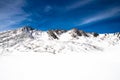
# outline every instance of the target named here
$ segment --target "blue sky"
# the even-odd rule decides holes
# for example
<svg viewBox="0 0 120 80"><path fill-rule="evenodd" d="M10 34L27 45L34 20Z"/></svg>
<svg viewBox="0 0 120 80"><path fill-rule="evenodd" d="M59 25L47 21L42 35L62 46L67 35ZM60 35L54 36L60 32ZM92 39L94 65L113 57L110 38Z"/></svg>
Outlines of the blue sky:
<svg viewBox="0 0 120 80"><path fill-rule="evenodd" d="M0 0L0 31L12 29L15 29L25 25L28 25L33 27L37 29L43 30L56 29L69 29L76 28L84 30L90 32L106 33L107 32L120 32L120 0Z"/></svg>

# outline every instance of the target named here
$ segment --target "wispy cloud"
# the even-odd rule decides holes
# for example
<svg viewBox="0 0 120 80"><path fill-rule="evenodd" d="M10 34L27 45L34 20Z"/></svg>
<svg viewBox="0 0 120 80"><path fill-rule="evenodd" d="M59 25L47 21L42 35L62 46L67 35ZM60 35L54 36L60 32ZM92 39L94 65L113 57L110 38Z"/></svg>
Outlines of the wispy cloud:
<svg viewBox="0 0 120 80"><path fill-rule="evenodd" d="M52 10L53 9L52 6L48 5L44 8L44 12L48 12Z"/></svg>
<svg viewBox="0 0 120 80"><path fill-rule="evenodd" d="M94 0L81 0L79 1L78 1L72 4L67 6L66 9L68 10L72 10L77 8L82 7L92 2Z"/></svg>
<svg viewBox="0 0 120 80"><path fill-rule="evenodd" d="M101 12L93 16L87 18L86 17L84 21L83 19L83 21L80 25L86 24L99 21L102 20L113 17L117 15L119 15L120 11L120 7L114 7L116 8L111 8L107 10Z"/></svg>
<svg viewBox="0 0 120 80"><path fill-rule="evenodd" d="M12 25L14 25L21 22L21 21L25 20L28 15L23 11L22 7L26 6L25 5L25 0L11 0L13 1L9 0L1 0L0 3L1 7L0 5L1 9L0 7L0 31L4 29L7 29L8 27L12 27Z"/></svg>

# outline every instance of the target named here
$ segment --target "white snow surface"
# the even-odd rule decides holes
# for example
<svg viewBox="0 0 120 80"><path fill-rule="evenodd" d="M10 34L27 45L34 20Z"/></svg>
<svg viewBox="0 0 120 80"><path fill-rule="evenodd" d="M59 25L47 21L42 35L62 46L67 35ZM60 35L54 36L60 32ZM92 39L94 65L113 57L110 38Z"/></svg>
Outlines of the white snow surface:
<svg viewBox="0 0 120 80"><path fill-rule="evenodd" d="M112 34L101 34L97 37L92 37L94 36L90 33L86 33L90 36L89 37L81 36L75 36L77 37L70 36L73 34L77 35L71 30L56 36L60 39L53 39L53 37L50 37L46 31L41 31L33 30L23 33L22 28L17 30L12 31L2 32L0 34L0 63L0 80L120 80L120 42L119 35L118 33Z"/></svg>

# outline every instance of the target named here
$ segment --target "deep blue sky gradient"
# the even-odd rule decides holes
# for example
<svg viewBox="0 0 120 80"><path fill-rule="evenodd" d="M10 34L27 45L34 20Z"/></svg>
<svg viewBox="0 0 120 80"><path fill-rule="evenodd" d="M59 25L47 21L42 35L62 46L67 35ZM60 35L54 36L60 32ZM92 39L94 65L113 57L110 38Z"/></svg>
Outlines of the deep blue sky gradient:
<svg viewBox="0 0 120 80"><path fill-rule="evenodd" d="M56 29L64 29L68 30L69 29L76 28L84 30L90 32L106 33L115 32L120 32L120 0L4 0L0 0L0 31L18 28L22 26L27 25L31 26L37 29L43 30Z"/></svg>

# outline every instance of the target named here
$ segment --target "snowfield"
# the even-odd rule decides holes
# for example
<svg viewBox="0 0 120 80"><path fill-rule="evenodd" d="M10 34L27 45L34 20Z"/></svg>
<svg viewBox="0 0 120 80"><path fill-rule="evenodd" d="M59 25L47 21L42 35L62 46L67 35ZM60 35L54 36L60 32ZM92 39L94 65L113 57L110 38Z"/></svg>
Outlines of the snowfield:
<svg viewBox="0 0 120 80"><path fill-rule="evenodd" d="M88 33L80 30L74 29L68 31L62 30L41 31L35 30L29 27L25 27L18 29L0 33L0 80L120 80L120 33L102 34L92 33Z"/></svg>
<svg viewBox="0 0 120 80"><path fill-rule="evenodd" d="M120 80L120 75L119 77L120 71L120 56L118 53L114 52L115 53L108 53L104 55L104 53L101 55L102 54L88 55L74 54L68 53L72 55L43 55L37 56L39 55L29 56L1 56L0 59L0 80ZM46 54L48 54L47 52Z"/></svg>

